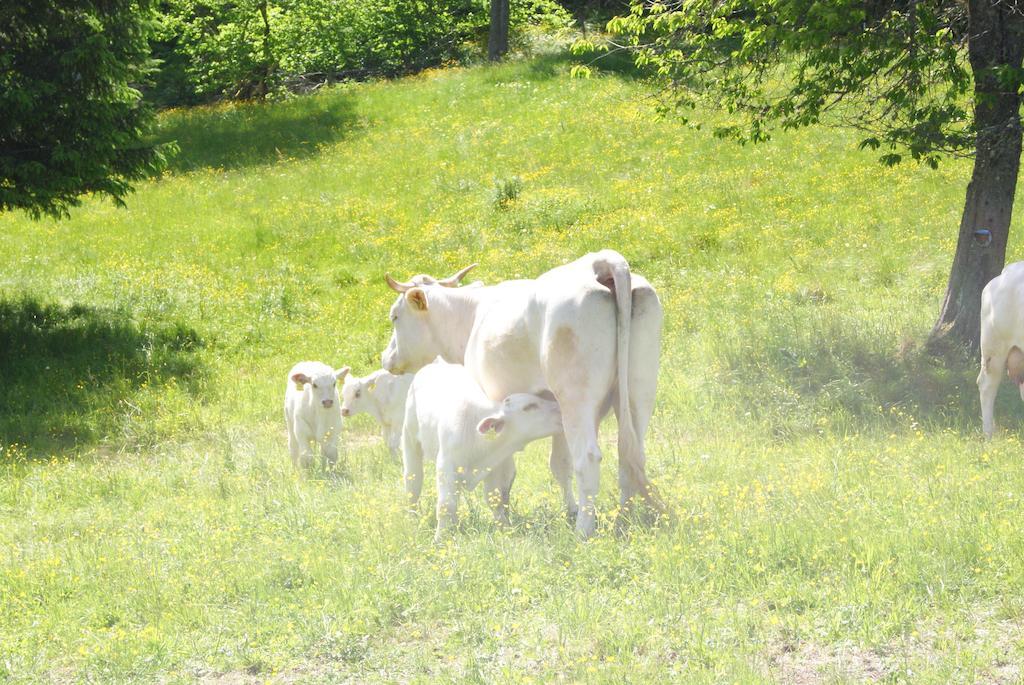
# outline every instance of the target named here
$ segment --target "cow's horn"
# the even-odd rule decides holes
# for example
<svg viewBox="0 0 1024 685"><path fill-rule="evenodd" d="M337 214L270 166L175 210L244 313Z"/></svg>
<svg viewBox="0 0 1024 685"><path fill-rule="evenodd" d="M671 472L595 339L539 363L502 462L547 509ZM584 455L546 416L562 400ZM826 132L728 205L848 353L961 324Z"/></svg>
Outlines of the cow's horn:
<svg viewBox="0 0 1024 685"><path fill-rule="evenodd" d="M466 274L477 266L477 263L473 263L457 272L448 278L439 280L438 284L447 287L456 287Z"/></svg>
<svg viewBox="0 0 1024 685"><path fill-rule="evenodd" d="M385 279L389 287L393 290L399 293L404 293L415 285L414 283L404 283L395 281L389 273L385 275Z"/></svg>

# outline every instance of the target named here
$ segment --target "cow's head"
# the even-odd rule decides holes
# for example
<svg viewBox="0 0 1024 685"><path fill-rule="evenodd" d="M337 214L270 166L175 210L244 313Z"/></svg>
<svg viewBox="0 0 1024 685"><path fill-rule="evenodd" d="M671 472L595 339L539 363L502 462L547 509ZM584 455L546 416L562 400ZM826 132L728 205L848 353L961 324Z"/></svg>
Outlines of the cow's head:
<svg viewBox="0 0 1024 685"><path fill-rule="evenodd" d="M479 433L486 435L492 432L497 435L503 433L514 440L526 442L563 432L562 421L558 402L530 393L516 393L505 398L499 406L498 411L480 421L477 427Z"/></svg>
<svg viewBox="0 0 1024 685"><path fill-rule="evenodd" d="M324 409L329 409L333 407L336 394L336 383L350 371L347 366L335 371L327 367L326 371L312 375L300 372L293 373L291 377L292 382L301 389L307 384L311 386L315 403L319 402Z"/></svg>
<svg viewBox="0 0 1024 685"><path fill-rule="evenodd" d="M342 405L341 414L346 417L358 414L368 410L368 393L372 393L375 389L376 380L370 377L361 378L349 375L345 377L341 392Z"/></svg>
<svg viewBox="0 0 1024 685"><path fill-rule="evenodd" d="M390 288L400 294L390 310L390 318L393 328L393 333L387 347L382 355L382 367L393 374L413 372L434 360L443 351L430 324L429 292L436 287L457 287L459 282L477 264L471 264L445 279L438 279L422 274L405 283L399 282L386 275L386 281Z"/></svg>

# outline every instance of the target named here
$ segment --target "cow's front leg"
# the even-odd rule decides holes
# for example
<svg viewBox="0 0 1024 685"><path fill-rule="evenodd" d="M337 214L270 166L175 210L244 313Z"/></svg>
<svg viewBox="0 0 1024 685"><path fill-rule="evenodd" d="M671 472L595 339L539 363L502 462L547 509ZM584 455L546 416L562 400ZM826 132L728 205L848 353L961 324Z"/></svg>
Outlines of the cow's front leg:
<svg viewBox="0 0 1024 685"><path fill-rule="evenodd" d="M300 457L300 465L303 470L308 470L312 467L315 457L313 449L310 441L303 441Z"/></svg>
<svg viewBox="0 0 1024 685"><path fill-rule="evenodd" d="M550 459L550 468L555 479L562 491L564 505L567 517L570 522L575 522L578 512L577 502L572 489L572 456L564 434L553 435Z"/></svg>
<svg viewBox="0 0 1024 685"><path fill-rule="evenodd" d="M395 429L391 424L385 424L382 428L383 437L393 460L399 460L400 448L401 435L400 431Z"/></svg>
<svg viewBox="0 0 1024 685"><path fill-rule="evenodd" d="M422 448L418 440L408 434L403 444L403 476L407 505L411 508L415 508L418 503L421 493L423 482L423 465L424 457Z"/></svg>
<svg viewBox="0 0 1024 685"><path fill-rule="evenodd" d="M293 427L289 424L288 431L288 445L292 463L294 468L299 468L300 462L300 440L296 435Z"/></svg>
<svg viewBox="0 0 1024 685"><path fill-rule="evenodd" d="M335 433L326 437L321 448L323 455L326 468L332 468L337 464L338 458L338 437Z"/></svg>
<svg viewBox="0 0 1024 685"><path fill-rule="evenodd" d="M484 478L485 496L492 509L495 520L499 525L506 526L510 525L508 512L510 499L510 491L516 475L515 460L510 456L490 470Z"/></svg>
<svg viewBox="0 0 1024 685"><path fill-rule="evenodd" d="M457 509L459 490L454 467L439 454L437 465L437 487L438 495L436 512L437 524L434 539L435 543L441 542L446 531L457 523Z"/></svg>
<svg viewBox="0 0 1024 685"><path fill-rule="evenodd" d="M984 436L991 438L994 432L994 407L997 393L1006 365L1006 353L999 349L995 354L983 352L981 370L977 379L979 390ZM1024 390L1022 390L1022 399L1024 399Z"/></svg>

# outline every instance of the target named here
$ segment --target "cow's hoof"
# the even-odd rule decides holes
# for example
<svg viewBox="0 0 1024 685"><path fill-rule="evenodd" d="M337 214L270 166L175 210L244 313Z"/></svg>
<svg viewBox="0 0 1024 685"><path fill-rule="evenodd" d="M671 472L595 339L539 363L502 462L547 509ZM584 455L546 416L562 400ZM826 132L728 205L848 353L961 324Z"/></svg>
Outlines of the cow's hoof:
<svg viewBox="0 0 1024 685"><path fill-rule="evenodd" d="M578 516L578 508L573 508L571 509L567 509L565 514L567 522L571 526L575 526L576 521Z"/></svg>

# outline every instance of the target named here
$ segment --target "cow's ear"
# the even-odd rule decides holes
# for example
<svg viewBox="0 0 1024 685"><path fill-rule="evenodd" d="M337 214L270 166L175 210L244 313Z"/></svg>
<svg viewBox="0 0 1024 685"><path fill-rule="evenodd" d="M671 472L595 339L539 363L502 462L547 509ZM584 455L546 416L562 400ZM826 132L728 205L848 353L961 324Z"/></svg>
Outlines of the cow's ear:
<svg viewBox="0 0 1024 685"><path fill-rule="evenodd" d="M420 311L426 311L428 307L425 293L422 288L415 287L408 290L405 294L406 298L414 308Z"/></svg>
<svg viewBox="0 0 1024 685"><path fill-rule="evenodd" d="M368 383L367 382L366 388L368 392L374 392L376 388L376 380L373 380Z"/></svg>
<svg viewBox="0 0 1024 685"><path fill-rule="evenodd" d="M297 388L302 389L304 384L311 383L311 379L307 375L300 372L292 374L291 379L295 384Z"/></svg>
<svg viewBox="0 0 1024 685"><path fill-rule="evenodd" d="M339 381L344 379L350 372L350 366L345 366L335 372L335 379Z"/></svg>
<svg viewBox="0 0 1024 685"><path fill-rule="evenodd" d="M484 435L493 430L496 435L500 433L504 427L505 423L504 419L497 415L492 415L480 421L477 427L478 432Z"/></svg>

